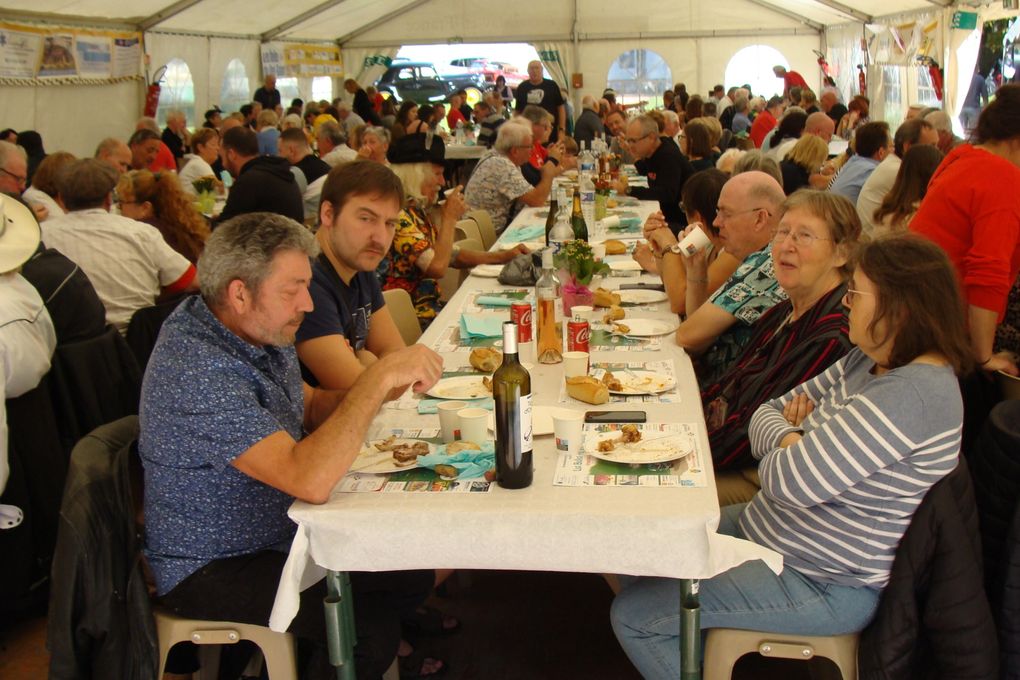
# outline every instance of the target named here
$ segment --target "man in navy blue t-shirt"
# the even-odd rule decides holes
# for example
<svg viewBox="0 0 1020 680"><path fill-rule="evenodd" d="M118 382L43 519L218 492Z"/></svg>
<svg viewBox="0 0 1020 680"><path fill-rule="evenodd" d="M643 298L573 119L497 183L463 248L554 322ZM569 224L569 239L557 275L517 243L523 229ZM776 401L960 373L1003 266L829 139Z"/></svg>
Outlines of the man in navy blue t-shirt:
<svg viewBox="0 0 1020 680"><path fill-rule="evenodd" d="M384 303L382 292L374 271L390 247L403 201L403 189L399 180L389 168L373 161L361 160L339 166L330 172L323 187L320 208L321 226L317 235L321 252L313 261L310 291L315 309L306 315L297 335L296 347L304 378L309 384L332 389L347 389L362 372L379 358L406 346Z"/></svg>

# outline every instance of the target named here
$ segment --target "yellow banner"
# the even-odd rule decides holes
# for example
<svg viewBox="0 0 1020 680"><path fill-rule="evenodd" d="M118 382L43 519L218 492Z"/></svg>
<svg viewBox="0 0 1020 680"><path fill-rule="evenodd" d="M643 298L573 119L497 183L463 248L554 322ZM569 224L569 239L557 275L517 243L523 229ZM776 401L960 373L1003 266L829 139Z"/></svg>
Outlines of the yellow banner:
<svg viewBox="0 0 1020 680"><path fill-rule="evenodd" d="M344 75L339 47L334 45L273 42L261 45L263 72L281 77L299 77L332 76L336 77Z"/></svg>
<svg viewBox="0 0 1020 680"><path fill-rule="evenodd" d="M44 27L36 25L0 22L0 79L42 82L98 82L142 77L142 52L141 33L137 32L65 27Z"/></svg>

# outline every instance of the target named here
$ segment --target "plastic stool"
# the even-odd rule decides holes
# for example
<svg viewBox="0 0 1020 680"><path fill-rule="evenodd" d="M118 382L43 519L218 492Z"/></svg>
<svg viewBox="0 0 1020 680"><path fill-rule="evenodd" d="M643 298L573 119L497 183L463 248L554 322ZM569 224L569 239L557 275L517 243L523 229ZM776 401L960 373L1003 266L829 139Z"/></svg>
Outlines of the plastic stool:
<svg viewBox="0 0 1020 680"><path fill-rule="evenodd" d="M158 677L162 677L169 650L179 642L191 642L198 645L212 645L235 644L241 640L249 640L258 646L263 654L270 680L297 680L297 669L294 637L290 634L274 632L267 627L235 622L188 619L179 617L160 607L153 607L158 637L160 660Z"/></svg>
<svg viewBox="0 0 1020 680"><path fill-rule="evenodd" d="M857 652L859 635L857 633L833 636L820 636L790 635L732 629L708 629L704 658L704 680L730 680L734 664L744 655L754 652L766 657L808 661L815 656L827 658L837 666L844 680L857 680Z"/></svg>

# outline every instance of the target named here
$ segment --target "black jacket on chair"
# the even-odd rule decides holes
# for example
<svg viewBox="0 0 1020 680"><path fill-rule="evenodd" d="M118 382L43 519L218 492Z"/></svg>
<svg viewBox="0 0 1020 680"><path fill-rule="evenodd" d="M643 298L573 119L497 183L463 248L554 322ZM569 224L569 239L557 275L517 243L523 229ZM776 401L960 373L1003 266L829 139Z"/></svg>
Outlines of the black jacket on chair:
<svg viewBox="0 0 1020 680"><path fill-rule="evenodd" d="M980 520L985 572L985 585L998 625L1003 678L1020 679L1020 400L1002 401L992 409L970 454Z"/></svg>
<svg viewBox="0 0 1020 680"><path fill-rule="evenodd" d="M104 334L90 339L58 346L53 356L50 377L57 423L65 450L70 452L78 440L97 427L128 415L137 414L142 375L134 355L125 340L114 327L108 326Z"/></svg>
<svg viewBox="0 0 1020 680"><path fill-rule="evenodd" d="M132 488L132 456L140 479L140 464L132 447L139 432L138 416L129 416L94 431L80 441L72 454L61 510L57 546L53 561L48 627L51 680L82 678L120 680L150 680L156 677L158 666L158 643L141 562L142 540L136 525L135 497Z"/></svg>
<svg viewBox="0 0 1020 680"><path fill-rule="evenodd" d="M995 627L983 586L977 512L971 478L965 461L961 458L958 468L931 488L918 508L896 552L889 583L883 592L875 619L862 633L858 657L860 680L886 680L899 679L992 680L998 677L998 653Z"/></svg>

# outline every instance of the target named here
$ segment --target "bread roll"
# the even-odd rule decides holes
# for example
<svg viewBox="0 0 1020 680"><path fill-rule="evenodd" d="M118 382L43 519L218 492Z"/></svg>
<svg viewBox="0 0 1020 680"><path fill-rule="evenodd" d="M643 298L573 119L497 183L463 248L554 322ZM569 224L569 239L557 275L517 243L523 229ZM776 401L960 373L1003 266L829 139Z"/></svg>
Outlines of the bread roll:
<svg viewBox="0 0 1020 680"><path fill-rule="evenodd" d="M502 364L502 355L501 351L491 348L475 348L470 352L469 361L471 366L480 371L490 373L496 370Z"/></svg>
<svg viewBox="0 0 1020 680"><path fill-rule="evenodd" d="M620 295L618 293L599 287L594 290L594 306L601 307L611 307L615 305L619 305L621 301Z"/></svg>
<svg viewBox="0 0 1020 680"><path fill-rule="evenodd" d="M481 447L477 443L469 441L455 441L448 444L446 450L447 454L453 454L465 450L480 450Z"/></svg>
<svg viewBox="0 0 1020 680"><path fill-rule="evenodd" d="M606 241L605 240L606 254L609 255L617 255L624 254L628 251L625 243L616 239L611 239Z"/></svg>
<svg viewBox="0 0 1020 680"><path fill-rule="evenodd" d="M566 379L566 386L568 395L574 398L587 403L595 405L606 403L609 399L609 390L603 383L589 376L577 376Z"/></svg>

